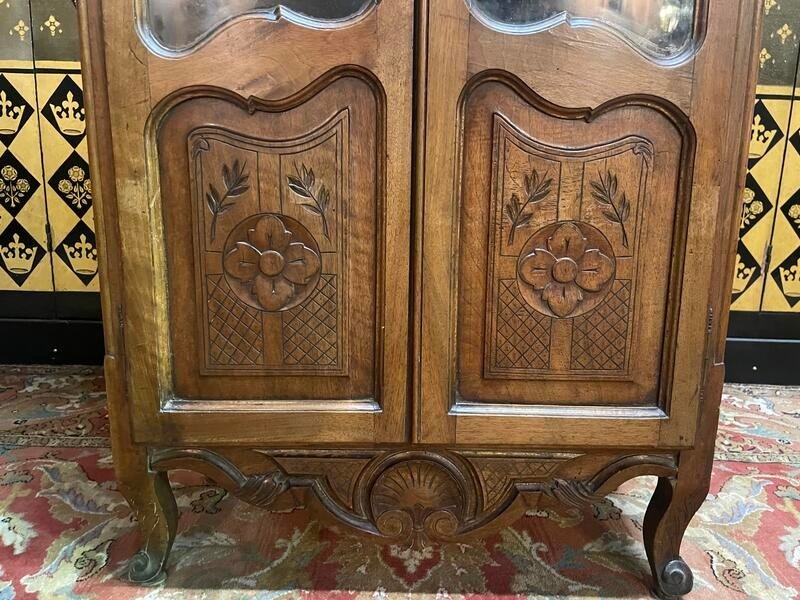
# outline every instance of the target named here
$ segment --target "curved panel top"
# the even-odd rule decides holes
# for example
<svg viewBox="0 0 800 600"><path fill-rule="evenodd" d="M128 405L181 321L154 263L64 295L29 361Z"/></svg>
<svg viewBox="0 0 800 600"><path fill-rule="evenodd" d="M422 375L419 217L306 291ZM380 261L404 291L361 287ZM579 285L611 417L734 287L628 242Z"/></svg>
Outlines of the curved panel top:
<svg viewBox="0 0 800 600"><path fill-rule="evenodd" d="M508 34L530 34L544 31L565 23L573 27L600 27L611 31L621 37L638 51L655 62L676 62L689 55L698 45L704 29L705 0L465 0L474 16L487 27Z"/></svg>
<svg viewBox="0 0 800 600"><path fill-rule="evenodd" d="M184 54L196 48L209 38L214 32L235 18L247 15L256 15L272 21L283 19L311 28L326 29L345 26L364 16L380 0L154 0L139 0L139 27L144 37L156 46L154 50L160 54L177 55Z"/></svg>

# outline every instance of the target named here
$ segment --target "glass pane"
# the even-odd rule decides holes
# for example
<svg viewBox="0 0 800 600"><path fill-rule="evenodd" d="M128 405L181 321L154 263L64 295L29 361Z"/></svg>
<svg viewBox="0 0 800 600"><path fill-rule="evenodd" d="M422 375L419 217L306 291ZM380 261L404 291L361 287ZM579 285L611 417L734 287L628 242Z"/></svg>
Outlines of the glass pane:
<svg viewBox="0 0 800 600"><path fill-rule="evenodd" d="M622 34L628 41L649 55L664 59L679 55L691 45L694 35L695 13L696 0L466 0L475 16L488 26L507 33L526 34L545 30L568 21L573 26L607 26Z"/></svg>
<svg viewBox="0 0 800 600"><path fill-rule="evenodd" d="M217 28L233 18L250 13L262 13L267 18L276 19L283 16L293 21L316 27L333 27L350 21L366 12L376 0L271 0L144 0L142 15L148 31L161 46L173 51L188 50Z"/></svg>

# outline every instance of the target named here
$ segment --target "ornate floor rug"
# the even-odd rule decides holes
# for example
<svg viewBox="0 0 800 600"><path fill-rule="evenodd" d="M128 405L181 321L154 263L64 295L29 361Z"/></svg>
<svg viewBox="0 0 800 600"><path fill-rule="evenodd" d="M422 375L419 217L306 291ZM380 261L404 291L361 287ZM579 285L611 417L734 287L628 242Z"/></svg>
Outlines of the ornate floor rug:
<svg viewBox="0 0 800 600"><path fill-rule="evenodd" d="M191 475L179 474L173 481L182 515L165 585L145 590L124 583L125 563L136 550L137 536L131 514L116 488L110 456L101 371L87 368L5 368L0 369L0 599L178 599L326 597L380 600L387 597L473 598L498 595L514 598L649 598L648 569L641 537L642 518L655 482L651 477L629 482L608 500L585 511L540 509L480 543L406 547L373 545L338 528L317 522L304 510L279 515L251 508ZM687 532L682 554L695 571L696 585L692 598L790 599L800 596L800 388L728 386L726 392L711 495Z"/></svg>

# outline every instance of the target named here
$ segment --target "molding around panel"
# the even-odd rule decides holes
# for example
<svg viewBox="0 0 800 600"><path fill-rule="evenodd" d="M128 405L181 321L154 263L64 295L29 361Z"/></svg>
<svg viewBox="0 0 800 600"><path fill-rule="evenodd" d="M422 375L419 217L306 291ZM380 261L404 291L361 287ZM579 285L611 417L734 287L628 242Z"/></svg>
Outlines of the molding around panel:
<svg viewBox="0 0 800 600"><path fill-rule="evenodd" d="M462 141L459 147L463 147L467 103L473 94L484 84L495 83L505 86L534 109L556 119L592 123L604 115L629 107L645 108L659 114L675 129L681 139L675 206L676 214L672 244L673 251L669 267L669 284L667 289L663 359L657 412L646 415L646 418L661 418L668 412L672 393L672 381L676 353L684 270L684 260L692 199L692 182L697 141L693 124L681 109L667 100L653 95L640 94L617 97L593 108L569 108L554 103L541 96L517 76L504 70L492 69L477 74L464 85L459 101L459 137ZM455 372L449 374L452 408L458 414L470 413L470 404L459 400ZM455 268L452 275L450 303L451 321L456 322L459 273ZM454 204L461 201L463 174L463 165L459 164L456 179L458 185L453 198ZM451 236L452 249L459 245L461 223L459 218L454 221ZM497 403L486 405L486 409L502 413L507 405ZM605 417L605 407L599 407L593 416Z"/></svg>
<svg viewBox="0 0 800 600"><path fill-rule="evenodd" d="M378 221L384 227L382 212L386 204L385 162L384 151L386 144L386 94L380 82L370 70L356 65L344 65L330 70L302 89L288 97L276 100L267 100L254 96L246 97L222 88L211 86L194 86L179 90L163 99L152 111L145 126L145 150L147 158L147 175L148 197L158 199L149 204L152 239L158 240L156 248L156 272L165 274L167 262L164 239L159 162L158 135L165 120L172 111L185 102L201 97L226 101L252 115L258 112L271 113L284 113L299 107L341 79L354 78L367 86L374 96L376 108L376 185ZM163 307L156 316L157 330L155 334L158 358L158 380L162 409L178 412L195 411L226 410L225 403L210 399L189 400L176 397L172 391L172 344L169 332L168 293L166 278L159 276L155 280L157 306ZM350 406L339 401L321 402L313 410L348 410L372 413L380 412L381 408L375 398L353 400ZM257 398L242 399L241 406L247 406L250 399L253 411L275 410L280 411L297 409L291 398L271 409ZM383 346L383 324L381 310L376 316L376 349ZM379 279L376 306L381 306L385 282ZM379 244L377 251L377 265L383 264L385 245ZM382 351L377 351L376 368L380 373ZM303 403L303 409L308 410L309 404Z"/></svg>
<svg viewBox="0 0 800 600"><path fill-rule="evenodd" d="M239 413L256 412L260 413L271 412L275 413L308 412L358 413L381 413L381 407L374 399L352 400L293 400L271 401L247 400L186 400L175 396L171 396L164 400L161 408L161 412L200 413Z"/></svg>
<svg viewBox="0 0 800 600"><path fill-rule="evenodd" d="M481 416L492 417L503 416L526 417L554 417L580 419L585 418L653 419L666 419L667 415L660 407L639 407L591 406L575 406L508 404L491 404L462 401L458 401L450 411L450 415L467 416Z"/></svg>

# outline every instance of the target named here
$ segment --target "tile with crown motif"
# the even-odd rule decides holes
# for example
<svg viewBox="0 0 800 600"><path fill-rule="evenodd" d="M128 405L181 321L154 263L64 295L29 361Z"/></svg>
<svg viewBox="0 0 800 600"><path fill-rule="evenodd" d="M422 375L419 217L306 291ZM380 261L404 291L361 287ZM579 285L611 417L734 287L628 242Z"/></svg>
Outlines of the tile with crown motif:
<svg viewBox="0 0 800 600"><path fill-rule="evenodd" d="M83 91L71 76L66 75L41 110L44 117L73 148L77 148L86 135L86 122Z"/></svg>
<svg viewBox="0 0 800 600"><path fill-rule="evenodd" d="M40 184L10 151L5 151L0 158L0 204L11 214L16 216L39 188Z"/></svg>
<svg viewBox="0 0 800 600"><path fill-rule="evenodd" d="M797 236L800 237L800 189L782 205L781 210L785 217Z"/></svg>
<svg viewBox="0 0 800 600"><path fill-rule="evenodd" d="M740 222L740 237L745 235L749 231L768 214L773 207L766 194L753 176L748 172L744 192L744 198L743 209Z"/></svg>
<svg viewBox="0 0 800 600"><path fill-rule="evenodd" d="M734 301L737 299L753 285L756 283L761 276L761 268L758 262L753 256L742 241L740 240L737 247L736 267L734 276L733 291L733 297Z"/></svg>
<svg viewBox="0 0 800 600"><path fill-rule="evenodd" d="M34 109L16 89L13 85L4 75L0 74L0 140L7 148L12 143L34 112Z"/></svg>
<svg viewBox="0 0 800 600"><path fill-rule="evenodd" d="M748 167L753 168L767 153L771 149L784 138L784 133L765 105L763 101L759 99L755 105L754 115L752 125L751 140L749 150L749 156Z"/></svg>
<svg viewBox="0 0 800 600"><path fill-rule="evenodd" d="M790 306L795 307L800 301L800 246L798 246L792 254L791 254L771 272L771 276L780 289Z"/></svg>
<svg viewBox="0 0 800 600"><path fill-rule="evenodd" d="M92 206L92 184L88 164L77 152L73 152L61 166L55 172L49 181L50 186L57 194L79 217L83 217Z"/></svg>
<svg viewBox="0 0 800 600"><path fill-rule="evenodd" d="M13 220L0 235L0 266L18 286L22 287L25 282L42 259L46 256L46 252L19 222Z"/></svg>
<svg viewBox="0 0 800 600"><path fill-rule="evenodd" d="M79 221L69 234L55 247L55 252L83 283L88 286L97 274L98 264L95 234L84 221Z"/></svg>

